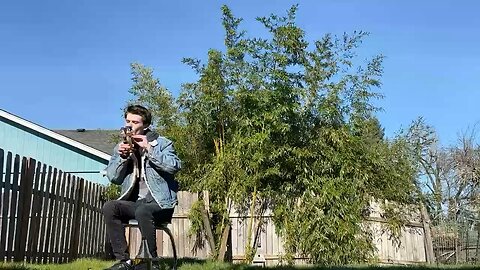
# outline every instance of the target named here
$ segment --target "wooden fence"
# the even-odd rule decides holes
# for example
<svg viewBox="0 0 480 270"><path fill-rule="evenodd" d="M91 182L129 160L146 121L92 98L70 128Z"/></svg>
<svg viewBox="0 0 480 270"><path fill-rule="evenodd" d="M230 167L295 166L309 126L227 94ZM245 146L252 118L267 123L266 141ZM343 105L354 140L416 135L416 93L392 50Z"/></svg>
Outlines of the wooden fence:
<svg viewBox="0 0 480 270"><path fill-rule="evenodd" d="M0 181L1 185L0 204L0 261L24 261L42 263L58 263L67 262L80 257L98 257L104 254L105 226L101 211L102 205L101 195L106 187L92 183L31 159L7 153L0 149ZM412 221L402 233L400 245L391 240L381 225L385 221L381 219L378 212L373 211L372 216L366 221L373 229L374 243L377 248L377 256L381 262L400 263L419 263L426 262L426 241L424 224L418 219ZM196 243L194 238L189 236L190 224L188 213L191 207L198 199L197 193L178 192L179 203L175 210L172 222L169 226L174 236L179 257L208 258L210 251L204 239ZM271 214L267 211L256 248L255 261L268 265L279 264L284 253L282 239L276 234ZM232 212L230 216L231 222L231 241L229 245L229 253L234 261L244 260L249 215ZM159 232L157 239L159 256L173 256L168 237ZM141 236L137 231L133 238L138 243ZM296 262L305 263L305 258L297 257Z"/></svg>
<svg viewBox="0 0 480 270"><path fill-rule="evenodd" d="M427 263L427 239L425 235L425 226L422 222L419 211L412 210L412 214L409 220L398 239L393 238L386 227L387 221L381 217L382 211L379 204L371 202L371 215L363 222L372 233L373 240L376 250L375 256L380 263L395 264L404 264ZM272 266L282 263L282 258L285 254L283 239L276 233L273 221L273 212L268 208L261 217L255 216L254 221L256 226L261 219L262 225L259 231L258 240L255 247L256 251L253 263L260 265ZM231 242L231 246L232 258L234 262L240 262L245 260L247 241L249 220L251 216L249 213L242 213L235 210L230 211L230 219L232 223ZM293 260L297 264L303 264L307 263L307 258L296 255Z"/></svg>
<svg viewBox="0 0 480 270"><path fill-rule="evenodd" d="M418 206L411 206L408 210L408 220L397 239L393 237L387 226L388 222L383 216L383 211L379 203L375 202L371 202L370 207L370 215L366 218L365 223L371 230L373 238L373 243L376 248L376 256L380 263L399 264L403 264L428 263L432 262L432 258L433 254L429 255L429 245L431 240L428 235L430 229Z"/></svg>
<svg viewBox="0 0 480 270"><path fill-rule="evenodd" d="M283 239L276 233L273 221L273 212L269 209L267 209L262 216L254 216L254 228L258 226L258 222L262 222L257 242L255 247L256 251L254 258L254 264L270 266L279 264L285 252L284 248ZM251 215L248 213L242 213L233 209L231 210L230 215L232 235L231 240L231 246L232 260L235 262L241 262L245 260L248 235L248 229ZM294 259L296 263L300 264L307 259L296 255ZM254 236L252 233L252 240Z"/></svg>
<svg viewBox="0 0 480 270"><path fill-rule="evenodd" d="M0 148L0 180L1 184L0 205L0 261L23 261L43 263L55 262L56 263L67 262L80 257L91 257L103 254L105 235L103 216L101 212L101 194L106 188L74 176L31 159L14 155L10 152L6 153Z"/></svg>

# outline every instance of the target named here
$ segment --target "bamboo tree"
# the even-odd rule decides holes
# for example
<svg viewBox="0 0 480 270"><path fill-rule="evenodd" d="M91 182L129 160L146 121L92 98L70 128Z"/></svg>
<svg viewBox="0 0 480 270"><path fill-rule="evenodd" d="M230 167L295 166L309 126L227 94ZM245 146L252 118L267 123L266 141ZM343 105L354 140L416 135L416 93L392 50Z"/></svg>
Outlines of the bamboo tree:
<svg viewBox="0 0 480 270"><path fill-rule="evenodd" d="M221 50L210 49L206 65L194 58L185 58L184 62L198 74L198 81L184 84L180 96L171 102L148 72L135 72L133 92L139 100L147 102L172 121L164 124L176 143L185 168L179 175L183 188L195 192L208 191L210 203L208 214L202 203L191 213L200 213L201 217L191 215L196 228L205 231L214 257L224 260L232 210L249 214L247 240L247 262L253 259L258 234L263 223L260 217L267 208L273 209L276 228L285 241L286 259L292 259L295 254L306 255L313 263L342 264L367 261L373 256L373 246L369 232L361 224L372 198L397 201L399 205L412 202L414 170L403 140L399 138L389 141L384 138L372 101L382 96L374 90L380 86L382 56L375 56L365 63L358 61L355 51L367 34L360 31L338 37L328 34L318 40L308 42L304 31L296 23L297 6L292 6L285 16L272 15L256 19L269 33L260 37L248 37L247 32L240 29L242 19L234 17L230 9L224 5L222 9L222 21L225 31L225 47ZM139 91L141 85L148 85L152 92ZM161 104L168 104L163 112ZM391 220L400 220L393 215ZM171 107L175 113L168 113Z"/></svg>

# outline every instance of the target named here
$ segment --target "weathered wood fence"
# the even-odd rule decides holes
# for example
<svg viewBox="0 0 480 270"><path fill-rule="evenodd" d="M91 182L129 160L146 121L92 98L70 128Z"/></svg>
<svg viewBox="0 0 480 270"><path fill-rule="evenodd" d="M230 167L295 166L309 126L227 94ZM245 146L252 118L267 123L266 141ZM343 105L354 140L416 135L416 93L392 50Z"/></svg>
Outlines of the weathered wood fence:
<svg viewBox="0 0 480 270"><path fill-rule="evenodd" d="M1 184L0 205L0 261L23 261L44 263L51 262L59 263L70 261L77 258L97 256L103 253L104 247L105 232L100 198L105 187L74 176L31 159L0 150L0 180Z"/></svg>
<svg viewBox="0 0 480 270"><path fill-rule="evenodd" d="M364 225L372 232L373 243L376 249L375 256L380 263L395 264L404 264L427 263L427 239L425 233L427 229L421 219L420 212L412 210L409 220L398 239L392 238L390 233L386 228L387 221L381 217L381 211L379 203L371 202L371 215L364 221ZM280 264L285 253L283 238L276 233L273 221L273 212L268 208L262 216L254 216L254 228L261 219L262 225L259 231L258 240L255 247L256 251L254 258L254 264L270 266ZM231 242L231 246L232 258L234 262L240 262L245 260L247 241L249 220L251 216L248 212L242 213L235 210L230 211L230 219L232 223ZM295 264L305 264L308 259L297 254L294 258Z"/></svg>
<svg viewBox="0 0 480 270"><path fill-rule="evenodd" d="M107 187L92 183L31 159L7 153L0 149L0 181L1 185L0 204L0 261L24 261L42 263L59 263L66 262L82 257L96 257L103 256L105 239L105 226L101 210L103 203L101 195ZM394 263L426 263L426 242L424 225L418 217L413 219L402 234L400 244L394 242L382 228L381 224L386 222L379 217L378 208L374 208L373 215L366 221L373 230L374 243L378 249L377 254L379 261ZM197 193L178 192L179 203L175 210L172 222L169 226L173 232L179 257L207 258L210 252L204 238L197 242L189 236L190 224L188 213L191 207L198 199ZM282 239L276 234L271 212L267 212L263 218L263 224L256 248L257 252L255 259L267 265L279 264L284 253ZM244 260L249 215L232 212L230 216L231 224L231 241L229 245L229 252L234 262ZM173 256L168 236L159 233L157 239L159 256ZM297 257L296 261L300 263L305 262L305 258ZM136 238L138 243L141 236L137 233Z"/></svg>

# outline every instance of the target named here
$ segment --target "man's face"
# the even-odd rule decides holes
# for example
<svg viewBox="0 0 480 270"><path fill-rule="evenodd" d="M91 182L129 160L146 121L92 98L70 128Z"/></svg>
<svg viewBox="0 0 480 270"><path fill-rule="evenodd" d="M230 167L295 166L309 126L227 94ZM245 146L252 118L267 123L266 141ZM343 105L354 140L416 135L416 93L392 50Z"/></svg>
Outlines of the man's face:
<svg viewBox="0 0 480 270"><path fill-rule="evenodd" d="M143 134L144 129L148 127L144 125L144 124L141 116L139 115L128 113L127 114L125 120L125 126L129 126L133 129L132 130L133 135L139 135Z"/></svg>

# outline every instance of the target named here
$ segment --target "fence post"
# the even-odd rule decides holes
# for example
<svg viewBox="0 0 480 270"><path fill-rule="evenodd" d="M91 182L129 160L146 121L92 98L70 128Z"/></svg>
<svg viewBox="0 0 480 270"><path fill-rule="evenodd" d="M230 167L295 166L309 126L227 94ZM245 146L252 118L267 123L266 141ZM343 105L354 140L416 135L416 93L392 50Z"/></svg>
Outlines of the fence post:
<svg viewBox="0 0 480 270"><path fill-rule="evenodd" d="M76 195L74 208L73 215L73 222L72 226L73 226L71 239L70 246L70 259L72 260L77 259L78 255L80 231L80 223L82 204L85 181L83 178L77 178L78 183L76 191Z"/></svg>
<svg viewBox="0 0 480 270"><path fill-rule="evenodd" d="M19 185L19 200L17 221L16 228L16 233L19 237L15 239L14 261L23 261L25 258L26 246L30 215L32 191L33 189L33 182L36 160L29 158L23 158L22 162L21 177Z"/></svg>
<svg viewBox="0 0 480 270"><path fill-rule="evenodd" d="M464 222L468 225L465 226L465 239L464 243L465 253L465 263L468 263L469 247L469 236L468 221Z"/></svg>

